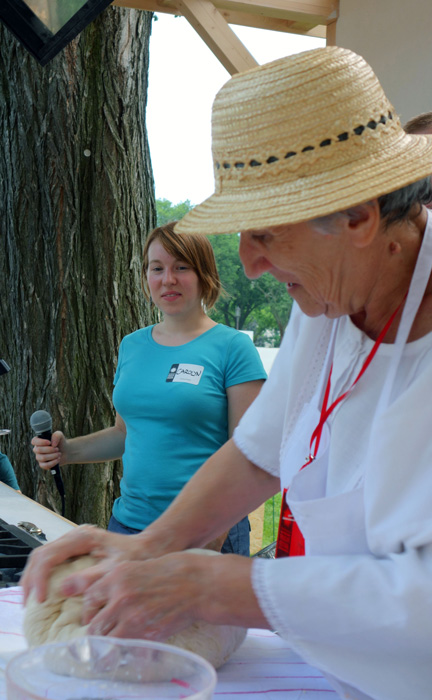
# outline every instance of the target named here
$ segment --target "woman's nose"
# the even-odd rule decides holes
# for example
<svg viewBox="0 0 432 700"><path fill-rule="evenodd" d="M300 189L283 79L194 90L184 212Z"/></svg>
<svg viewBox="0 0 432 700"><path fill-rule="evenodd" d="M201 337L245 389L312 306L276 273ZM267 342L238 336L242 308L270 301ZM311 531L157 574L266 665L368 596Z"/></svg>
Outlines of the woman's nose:
<svg viewBox="0 0 432 700"><path fill-rule="evenodd" d="M164 271L163 278L163 283L166 284L171 284L175 283L176 279L174 272L174 271L167 267Z"/></svg>
<svg viewBox="0 0 432 700"><path fill-rule="evenodd" d="M271 265L263 253L258 243L253 241L250 237L242 233L240 235L239 254L246 276L251 279L255 279L259 277L270 269Z"/></svg>

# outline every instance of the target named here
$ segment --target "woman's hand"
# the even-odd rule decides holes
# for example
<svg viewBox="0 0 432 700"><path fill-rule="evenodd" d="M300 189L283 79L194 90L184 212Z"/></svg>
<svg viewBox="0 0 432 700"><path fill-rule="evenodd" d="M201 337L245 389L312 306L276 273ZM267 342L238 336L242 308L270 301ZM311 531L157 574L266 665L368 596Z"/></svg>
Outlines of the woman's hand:
<svg viewBox="0 0 432 700"><path fill-rule="evenodd" d="M32 440L33 451L40 467L45 470L51 469L57 465L61 466L68 463L68 442L62 431L57 431L52 434L51 441L34 436Z"/></svg>
<svg viewBox="0 0 432 700"><path fill-rule="evenodd" d="M188 552L178 552L140 562L122 562L106 560L96 567L98 576L94 577L91 570L82 571L65 579L62 589L65 595L84 595L82 624L89 624L89 634L163 641L199 619L214 624L225 624L268 628L268 622L259 607L251 583L251 559L235 555L208 556L203 554Z"/></svg>
<svg viewBox="0 0 432 700"><path fill-rule="evenodd" d="M104 635L128 638L143 638L157 640L163 640L201 618L201 606L205 606L206 597L211 594L211 586L203 584L208 567L208 557L185 553L176 553L143 562L122 562L105 560L99 568L99 578L91 580L91 571L84 571L69 577L64 581L63 592L68 595L84 594L82 624L90 623L89 634Z"/></svg>
<svg viewBox="0 0 432 700"><path fill-rule="evenodd" d="M38 601L44 600L51 569L71 557L89 554L100 559L99 563L64 579L61 592L67 597L83 595L83 624L90 624L89 633L122 637L163 640L200 619L214 624L226 624L257 627L269 627L258 605L250 579L252 559L235 555L211 556L189 552L176 552L152 558L141 536L128 536L107 532L92 526L83 526L51 543L36 549L31 555L21 582L26 598L31 589L35 590Z"/></svg>
<svg viewBox="0 0 432 700"><path fill-rule="evenodd" d="M50 469L57 465L103 462L120 458L124 451L126 432L126 427L120 415L116 413L116 420L115 425L88 435L67 439L61 431L57 431L52 434L51 441L36 436L32 440L33 450L40 467L44 469Z"/></svg>
<svg viewBox="0 0 432 700"><path fill-rule="evenodd" d="M52 569L72 557L90 555L98 559L108 559L112 567L114 562L146 558L146 549L141 538L136 535L122 535L106 531L90 525L83 525L52 542L44 545L33 550L29 558L20 582L24 592L24 601L26 601L31 590L35 591L37 600L41 602L45 600L47 589L47 585ZM97 567L89 569L89 583L102 574Z"/></svg>

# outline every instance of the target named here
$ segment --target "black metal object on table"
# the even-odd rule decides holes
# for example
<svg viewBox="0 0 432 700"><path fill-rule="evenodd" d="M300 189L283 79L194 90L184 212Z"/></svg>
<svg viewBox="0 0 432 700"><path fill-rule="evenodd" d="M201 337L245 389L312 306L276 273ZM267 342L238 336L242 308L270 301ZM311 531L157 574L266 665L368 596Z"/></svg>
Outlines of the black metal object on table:
<svg viewBox="0 0 432 700"><path fill-rule="evenodd" d="M30 534L15 526L7 523L0 518L0 589L19 585L19 580L28 558L32 550L43 543Z"/></svg>
<svg viewBox="0 0 432 700"><path fill-rule="evenodd" d="M274 542L268 545L253 555L252 556L254 557L270 559L275 559L276 547L277 542L275 540Z"/></svg>

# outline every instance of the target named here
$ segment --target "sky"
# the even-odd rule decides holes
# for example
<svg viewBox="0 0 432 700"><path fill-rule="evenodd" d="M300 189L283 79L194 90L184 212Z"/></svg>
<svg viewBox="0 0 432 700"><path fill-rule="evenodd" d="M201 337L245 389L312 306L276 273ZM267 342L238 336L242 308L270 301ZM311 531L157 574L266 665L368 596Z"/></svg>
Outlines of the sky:
<svg viewBox="0 0 432 700"><path fill-rule="evenodd" d="M193 204L198 204L213 193L214 183L211 156L211 108L216 93L229 78L229 74L184 17L158 13L157 20L153 22L150 44L150 61L147 115L147 125L157 199L167 199L174 204L188 200ZM231 25L233 29L259 64L302 51L324 46L324 39Z"/></svg>

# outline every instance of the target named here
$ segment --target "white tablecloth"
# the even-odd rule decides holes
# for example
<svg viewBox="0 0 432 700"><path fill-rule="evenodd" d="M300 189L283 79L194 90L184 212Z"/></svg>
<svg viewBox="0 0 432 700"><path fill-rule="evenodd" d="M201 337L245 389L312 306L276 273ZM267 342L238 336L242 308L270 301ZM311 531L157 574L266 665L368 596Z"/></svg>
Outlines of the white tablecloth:
<svg viewBox="0 0 432 700"><path fill-rule="evenodd" d="M218 682L213 698L224 700L239 700L240 697L270 700L281 700L285 698L292 700L337 700L337 695L319 672L304 662L290 649L285 641L273 633L264 630L250 629L246 640L229 661L218 672ZM5 668L9 659L27 647L22 631L22 593L19 587L4 589L0 589L0 700L6 700Z"/></svg>

